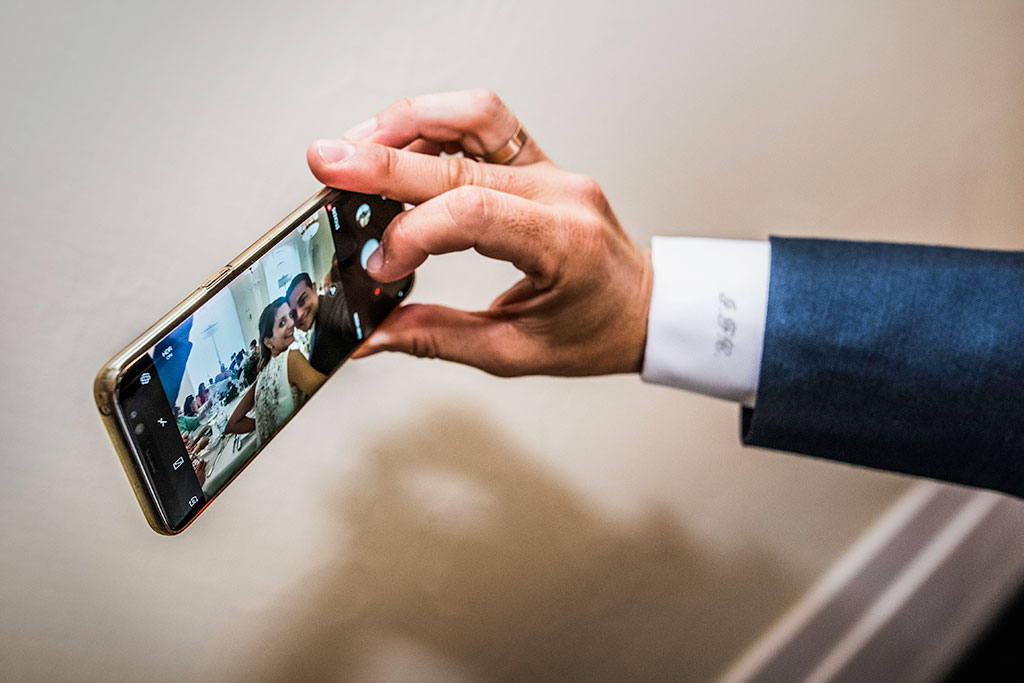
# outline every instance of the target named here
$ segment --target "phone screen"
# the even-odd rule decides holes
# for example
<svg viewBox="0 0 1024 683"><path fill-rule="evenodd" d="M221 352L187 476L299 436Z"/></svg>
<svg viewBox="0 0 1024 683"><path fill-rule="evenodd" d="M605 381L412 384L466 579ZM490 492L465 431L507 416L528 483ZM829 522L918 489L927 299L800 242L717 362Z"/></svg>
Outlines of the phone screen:
<svg viewBox="0 0 1024 683"><path fill-rule="evenodd" d="M330 194L249 268L231 275L231 280L123 374L118 395L123 424L148 475L150 489L172 530L181 528L236 475L406 295L413 277L389 284L376 283L365 271L366 262L390 221L403 209L400 203L382 197L337 190Z"/></svg>

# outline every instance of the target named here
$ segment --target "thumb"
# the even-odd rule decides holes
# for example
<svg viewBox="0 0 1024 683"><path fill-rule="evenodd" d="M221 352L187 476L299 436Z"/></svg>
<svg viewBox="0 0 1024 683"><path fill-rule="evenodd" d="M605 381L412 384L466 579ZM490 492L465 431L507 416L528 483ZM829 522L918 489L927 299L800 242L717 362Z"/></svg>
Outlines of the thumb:
<svg viewBox="0 0 1024 683"><path fill-rule="evenodd" d="M515 348L513 325L488 311L470 312L437 305L410 304L394 310L352 355L352 358L363 358L384 351L395 351L419 357L443 359L476 367L492 374L508 376L516 373L512 370L511 353Z"/></svg>

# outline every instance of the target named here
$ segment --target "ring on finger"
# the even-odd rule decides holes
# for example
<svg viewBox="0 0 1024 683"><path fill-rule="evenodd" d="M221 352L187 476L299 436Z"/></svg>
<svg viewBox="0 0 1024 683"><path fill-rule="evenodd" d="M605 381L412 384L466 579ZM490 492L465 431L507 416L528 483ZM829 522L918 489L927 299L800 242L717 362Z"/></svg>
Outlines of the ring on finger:
<svg viewBox="0 0 1024 683"><path fill-rule="evenodd" d="M502 147L495 151L475 156L477 161L495 164L507 164L511 162L515 159L525 146L529 138L522 125L518 125L514 134Z"/></svg>

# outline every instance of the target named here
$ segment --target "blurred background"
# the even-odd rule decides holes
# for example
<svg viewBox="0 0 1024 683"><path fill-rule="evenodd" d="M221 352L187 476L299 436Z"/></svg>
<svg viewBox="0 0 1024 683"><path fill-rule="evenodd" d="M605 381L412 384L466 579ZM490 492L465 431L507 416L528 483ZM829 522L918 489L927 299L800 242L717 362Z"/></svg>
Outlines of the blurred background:
<svg viewBox="0 0 1024 683"><path fill-rule="evenodd" d="M235 484L182 536L163 539L148 529L95 410L91 382L100 365L315 190L303 153L312 138L338 136L399 96L483 86L500 94L554 161L599 180L626 229L642 246L659 233L762 239L771 234L898 240L994 248L1024 249L1024 5L1018 0L937 3L914 0L731 2L355 2L330 3L5 3L0 12L0 193L3 391L0 397L0 678L12 680L714 680L748 652L916 485L914 479L740 446L738 406L643 383L637 377L500 379L446 363L383 355L345 365ZM517 278L510 267L464 253L433 259L421 269L412 299L480 308Z"/></svg>

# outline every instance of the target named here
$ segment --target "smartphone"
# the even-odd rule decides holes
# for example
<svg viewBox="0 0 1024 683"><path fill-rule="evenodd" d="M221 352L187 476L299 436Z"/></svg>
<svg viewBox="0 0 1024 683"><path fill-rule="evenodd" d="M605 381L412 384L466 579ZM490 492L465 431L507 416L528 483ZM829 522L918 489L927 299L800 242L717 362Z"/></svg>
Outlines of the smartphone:
<svg viewBox="0 0 1024 683"><path fill-rule="evenodd" d="M98 409L148 523L159 534L174 535L185 529L239 473L410 291L414 276L388 284L375 282L366 271L366 263L390 221L404 209L401 203L379 196L324 188L206 281L188 297L104 365L93 384Z"/></svg>

